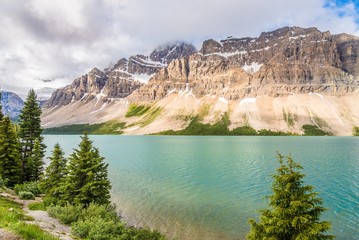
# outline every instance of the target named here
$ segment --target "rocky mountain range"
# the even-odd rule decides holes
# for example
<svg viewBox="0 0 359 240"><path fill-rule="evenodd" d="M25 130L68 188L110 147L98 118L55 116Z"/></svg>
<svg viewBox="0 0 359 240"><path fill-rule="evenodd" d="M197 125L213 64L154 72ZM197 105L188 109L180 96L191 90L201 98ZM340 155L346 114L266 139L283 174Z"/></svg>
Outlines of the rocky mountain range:
<svg viewBox="0 0 359 240"><path fill-rule="evenodd" d="M255 38L236 38L232 37L219 41L211 39L203 42L202 48L197 52L193 46L184 43L159 48L149 56L138 55L120 60L112 67L101 71L95 68L86 75L74 80L73 84L56 91L44 106L43 121L46 127L77 123L110 121L114 119L127 122L130 127L124 131L129 134L140 134L172 129L180 129L189 124L190 116L203 115L203 108L207 109L202 119L203 123L216 123L225 112L230 116L230 128L246 125L259 129L263 128L284 131L302 132L302 124L313 124L339 135L349 135L353 126L359 125L359 108L356 103L359 99L359 37L346 34L332 34L328 32L322 32L315 28L285 27L269 32L264 32ZM136 118L125 118L129 103L151 106L152 109L159 108L161 112L151 124L140 125L142 117ZM66 118L57 121L58 116L67 112L71 114ZM289 125L288 121L289 114L293 119Z"/></svg>
<svg viewBox="0 0 359 240"><path fill-rule="evenodd" d="M16 94L12 92L6 91L1 91L1 98L2 112L5 116L9 116L11 120L15 121L18 120L18 119L20 112L24 105L24 101Z"/></svg>
<svg viewBox="0 0 359 240"><path fill-rule="evenodd" d="M111 99L124 98L128 96L134 91L144 85L152 77L174 59L179 59L193 54L196 50L194 46L186 43L176 43L159 47L150 54L150 56L138 55L132 56L128 59L124 58L120 59L116 64L111 67L107 68L102 71L97 68L93 68L89 73L78 78L70 85L62 89L59 89L53 93L50 99L45 103L44 108L50 108L56 106L63 106L75 101L89 102L94 99L104 102L111 101Z"/></svg>

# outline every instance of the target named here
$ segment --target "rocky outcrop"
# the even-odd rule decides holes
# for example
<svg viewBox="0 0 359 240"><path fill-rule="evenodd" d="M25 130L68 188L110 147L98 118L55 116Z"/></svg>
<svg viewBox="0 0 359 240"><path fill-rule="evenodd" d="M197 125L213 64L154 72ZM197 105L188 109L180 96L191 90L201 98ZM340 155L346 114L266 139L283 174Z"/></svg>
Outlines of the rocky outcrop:
<svg viewBox="0 0 359 240"><path fill-rule="evenodd" d="M174 60L169 65L154 76L149 83L134 92L130 97L131 101L150 101L159 100L167 96L168 92L178 92L183 91L187 88L197 97L202 97L206 95L213 95L222 96L233 100L246 97L254 97L260 95L279 96L297 93L320 92L338 96L351 92L359 87L359 62L357 58L359 46L359 38L346 34L332 35L328 32L321 32L315 28L286 27L270 32L264 32L257 38L236 38L230 37L222 41L208 40L204 42L200 52L185 58Z"/></svg>
<svg viewBox="0 0 359 240"><path fill-rule="evenodd" d="M182 43L176 43L159 47L150 54L150 56L139 55L131 56L129 59L123 58L111 67L107 68L102 71L96 68L92 69L89 73L82 76L74 80L72 84L65 87L54 92L49 100L44 103L44 108L49 108L65 106L75 101L89 102L96 98L98 101L107 102L117 98L124 98L128 96L134 91L140 87L145 83L156 73L167 66L167 63L171 62L174 59L185 57L192 54L196 51L193 45Z"/></svg>

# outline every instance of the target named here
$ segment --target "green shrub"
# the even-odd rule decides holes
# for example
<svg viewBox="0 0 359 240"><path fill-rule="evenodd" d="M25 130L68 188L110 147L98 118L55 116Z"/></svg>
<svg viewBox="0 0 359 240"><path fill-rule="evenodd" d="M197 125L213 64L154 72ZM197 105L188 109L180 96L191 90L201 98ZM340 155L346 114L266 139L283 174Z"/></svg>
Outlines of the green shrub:
<svg viewBox="0 0 359 240"><path fill-rule="evenodd" d="M5 179L4 181L0 175L0 188L5 187Z"/></svg>
<svg viewBox="0 0 359 240"><path fill-rule="evenodd" d="M359 127L355 126L354 128L353 126L353 136L359 136Z"/></svg>
<svg viewBox="0 0 359 240"><path fill-rule="evenodd" d="M123 239L145 240L165 240L165 238L162 234L155 230L143 229L138 229L133 227L129 227L131 228L126 229L126 238Z"/></svg>
<svg viewBox="0 0 359 240"><path fill-rule="evenodd" d="M35 197L33 193L28 191L21 191L17 194L21 197L19 198L26 200L30 200L31 198L31 200L35 199Z"/></svg>
<svg viewBox="0 0 359 240"><path fill-rule="evenodd" d="M32 210L39 210L46 211L46 209L45 205L41 202L32 202L34 203L30 203L28 206L29 209Z"/></svg>
<svg viewBox="0 0 359 240"><path fill-rule="evenodd" d="M51 206L47 208L47 210L50 216L56 218L61 222L65 224L69 225L72 223L77 221L78 220L81 213L83 207L79 205L74 205L68 204L64 206L58 206L60 205L55 206Z"/></svg>
<svg viewBox="0 0 359 240"><path fill-rule="evenodd" d="M115 205L101 205L93 203L90 203L88 207L83 209L80 216L81 219L84 219L96 217L101 217L102 219L111 220L119 220Z"/></svg>
<svg viewBox="0 0 359 240"><path fill-rule="evenodd" d="M14 189L17 195L18 193L18 196L20 192L31 192L34 196L38 196L42 193L41 192L39 188L37 183L35 182L27 182L29 183L17 184L15 185Z"/></svg>
<svg viewBox="0 0 359 240"><path fill-rule="evenodd" d="M72 224L72 231L75 236L82 238L94 240L99 240L118 239L119 235L120 237L124 231L124 224L114 219L112 220L101 218L101 216L93 216L89 218L84 218Z"/></svg>

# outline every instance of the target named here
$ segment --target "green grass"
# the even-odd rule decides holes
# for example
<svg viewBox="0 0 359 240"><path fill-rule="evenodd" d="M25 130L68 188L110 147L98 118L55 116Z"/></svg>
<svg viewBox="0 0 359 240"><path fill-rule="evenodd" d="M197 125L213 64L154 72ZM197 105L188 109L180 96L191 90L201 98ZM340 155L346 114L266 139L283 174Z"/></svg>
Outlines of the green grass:
<svg viewBox="0 0 359 240"><path fill-rule="evenodd" d="M37 210L46 211L46 207L45 206L42 202L32 202L34 203L30 203L28 206L29 209L32 210Z"/></svg>
<svg viewBox="0 0 359 240"><path fill-rule="evenodd" d="M111 121L109 122L94 124L80 124L68 125L59 127L51 128L44 129L43 134L74 134L78 135L82 134L86 132L89 134L121 134L124 132L120 130L126 127L124 122L117 122Z"/></svg>
<svg viewBox="0 0 359 240"><path fill-rule="evenodd" d="M151 107L152 106L144 105L138 105L134 103L130 104L130 105L126 114L125 117L130 118L128 117L140 116L144 115Z"/></svg>
<svg viewBox="0 0 359 240"><path fill-rule="evenodd" d="M161 113L162 112L162 108L160 107L156 107L147 112L143 119L137 123L139 124L143 127L148 125L154 121Z"/></svg>
<svg viewBox="0 0 359 240"><path fill-rule="evenodd" d="M359 127L355 126L353 128L353 136L359 136Z"/></svg>
<svg viewBox="0 0 359 240"><path fill-rule="evenodd" d="M318 127L313 125L310 125L306 124L308 125L303 125L302 127L304 131L304 136L331 136L334 135L330 132L327 132L323 130Z"/></svg>
<svg viewBox="0 0 359 240"><path fill-rule="evenodd" d="M0 196L0 228L4 228L12 232L21 237L21 239L30 240L36 239L45 240L52 240L59 239L45 232L38 226L32 224L28 224L24 222L30 220L30 218L26 216L21 208L20 204L17 203L4 197Z"/></svg>

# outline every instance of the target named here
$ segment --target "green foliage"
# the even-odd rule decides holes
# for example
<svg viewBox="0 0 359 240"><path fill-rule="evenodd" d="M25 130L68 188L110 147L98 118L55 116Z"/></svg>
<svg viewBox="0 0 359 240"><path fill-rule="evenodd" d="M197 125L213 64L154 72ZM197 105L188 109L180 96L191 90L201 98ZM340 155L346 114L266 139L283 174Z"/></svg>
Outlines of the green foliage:
<svg viewBox="0 0 359 240"><path fill-rule="evenodd" d="M52 152L52 156L48 158L51 160L49 165L46 169L44 177L41 182L41 188L45 194L45 204L51 204L51 203L55 204L62 199L63 193L63 186L67 173L66 165L67 161L65 157L64 158L64 153L58 143L56 143Z"/></svg>
<svg viewBox="0 0 359 240"><path fill-rule="evenodd" d="M297 134L289 132L275 131L264 129L262 129L258 131L258 135L261 136L296 136Z"/></svg>
<svg viewBox="0 0 359 240"><path fill-rule="evenodd" d="M107 204L105 205L90 203L88 206L84 208L80 205L75 206L71 205L67 205L63 207L59 206L50 206L48 209L49 215L57 218L62 222L71 226L72 232L75 236L83 239L102 240L120 239L127 240L133 239L140 240L155 240L166 239L159 232L146 229L139 229L132 227L127 227L126 225L117 214L115 206Z"/></svg>
<svg viewBox="0 0 359 240"><path fill-rule="evenodd" d="M258 134L256 130L253 128L249 126L244 126L236 128L231 131L231 135L240 136L254 136Z"/></svg>
<svg viewBox="0 0 359 240"><path fill-rule="evenodd" d="M161 113L162 112L162 108L161 107L157 107L153 109L152 109L146 113L146 114L142 120L137 124L139 124L143 127L144 126L146 126L153 122Z"/></svg>
<svg viewBox="0 0 359 240"><path fill-rule="evenodd" d="M302 127L304 131L304 136L331 136L332 134L332 133L324 131L316 126L312 125L303 125Z"/></svg>
<svg viewBox="0 0 359 240"><path fill-rule="evenodd" d="M119 217L117 215L115 206L109 205L100 205L92 203L88 207L83 209L80 216L78 221L72 224L72 230L75 235L82 238L91 239L104 239L102 240L111 239L115 239L119 236L121 236L125 229L125 224L121 222Z"/></svg>
<svg viewBox="0 0 359 240"><path fill-rule="evenodd" d="M251 230L246 239L254 240L267 239L279 239L283 240L302 239L334 239L334 236L325 234L331 227L331 223L324 221L320 222L320 216L326 209L321 206L323 200L318 197L318 193L313 192L313 187L309 185L303 185L303 179L305 175L300 172L302 168L300 164L294 162L290 156L285 157L278 153L280 166L277 170L277 172L273 177L273 182L272 187L273 195L269 196L270 203L269 204L270 208L260 210L261 215L258 224L255 220L250 219ZM283 161L286 157L286 162Z"/></svg>
<svg viewBox="0 0 359 240"><path fill-rule="evenodd" d="M38 183L34 182L27 182L29 183L17 184L15 185L14 190L17 193L15 194L19 194L21 192L31 192L34 196L38 196L42 193L41 192L38 186Z"/></svg>
<svg viewBox="0 0 359 240"><path fill-rule="evenodd" d="M126 118L137 116L141 116L147 112L151 107L152 106L144 105L138 105L134 103L131 103L125 116Z"/></svg>
<svg viewBox="0 0 359 240"><path fill-rule="evenodd" d="M75 134L75 135L87 133L90 134L121 134L124 132L120 130L125 128L126 123L122 122L113 122L112 121L108 122L95 124L81 124L69 125L58 127L44 129L43 133L46 134Z"/></svg>
<svg viewBox="0 0 359 240"><path fill-rule="evenodd" d="M359 136L359 127L355 126L354 128L353 126L353 136Z"/></svg>
<svg viewBox="0 0 359 240"><path fill-rule="evenodd" d="M295 135L294 133L286 132L279 132L268 130L263 129L258 131L253 128L249 126L244 126L236 128L232 130L227 129L230 122L229 117L227 113L222 116L221 120L214 124L213 125L200 123L200 117L193 117L189 125L184 129L176 131L170 130L157 133L159 135L210 135L233 136L239 136L243 135L250 136L254 136L258 135L263 136L282 136Z"/></svg>
<svg viewBox="0 0 359 240"><path fill-rule="evenodd" d="M64 200L72 204L76 204L87 205L93 202L101 204L105 204L109 203L110 195L109 191L111 186L107 176L108 175L107 170L108 164L104 164L104 158L100 156L98 149L92 146L92 141L89 140L87 133L83 137L78 149L74 149L74 151L69 158L69 161L67 171L67 175L64 186Z"/></svg>
<svg viewBox="0 0 359 240"><path fill-rule="evenodd" d="M43 202L32 202L34 203L30 203L28 206L29 209L32 210L37 210L46 211L46 208Z"/></svg>
<svg viewBox="0 0 359 240"><path fill-rule="evenodd" d="M21 177L22 173L22 167L20 157L21 159L20 150L20 144L17 138L12 124L9 117L3 117L0 123L0 175L4 180L4 184L5 182L7 187L12 187L16 184L20 183L22 179Z"/></svg>
<svg viewBox="0 0 359 240"><path fill-rule="evenodd" d="M42 143L43 141L41 123L40 114L41 116L41 110L37 101L35 92L32 88L29 93L19 116L19 126L20 128L19 132L19 136L21 140L22 157L22 161L23 181L27 182L34 178L35 175L33 165L32 164L34 160L33 158L39 157L41 155L43 156L46 146ZM36 138L39 142L38 145L38 152L34 153L34 147Z"/></svg>
<svg viewBox="0 0 359 240"><path fill-rule="evenodd" d="M0 177L0 188L6 187L5 186L5 182L1 176Z"/></svg>
<svg viewBox="0 0 359 240"><path fill-rule="evenodd" d="M288 111L287 113L286 111L283 107L283 117L284 119L287 123L288 127L293 127L296 120L297 120L297 116L296 114L292 114L292 113Z"/></svg>
<svg viewBox="0 0 359 240"><path fill-rule="evenodd" d="M65 206L55 205L49 206L47 209L47 211L51 217L57 218L59 221L65 224L69 225L72 223L77 221L78 220L83 208L84 207L80 205L76 205L66 204Z"/></svg>
<svg viewBox="0 0 359 240"><path fill-rule="evenodd" d="M44 150L41 146L41 145L40 141L36 138L34 142L33 150L31 156L27 159L28 179L30 181L39 181L43 171L44 160L43 162L44 155Z"/></svg>
<svg viewBox="0 0 359 240"><path fill-rule="evenodd" d="M28 191L21 191L17 194L21 197L19 198L26 200L35 199L35 197L33 193Z"/></svg>

